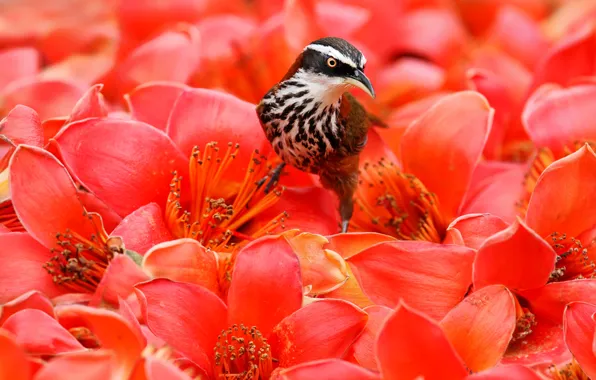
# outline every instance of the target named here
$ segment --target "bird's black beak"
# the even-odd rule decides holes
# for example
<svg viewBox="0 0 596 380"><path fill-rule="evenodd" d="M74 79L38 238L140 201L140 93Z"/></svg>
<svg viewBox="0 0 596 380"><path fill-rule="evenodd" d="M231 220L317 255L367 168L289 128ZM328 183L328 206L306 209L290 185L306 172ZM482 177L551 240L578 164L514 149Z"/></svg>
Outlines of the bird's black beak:
<svg viewBox="0 0 596 380"><path fill-rule="evenodd" d="M375 98L375 94L374 90L370 81L367 77L362 70L356 69L355 73L345 78L345 83L356 86L364 91L373 98Z"/></svg>

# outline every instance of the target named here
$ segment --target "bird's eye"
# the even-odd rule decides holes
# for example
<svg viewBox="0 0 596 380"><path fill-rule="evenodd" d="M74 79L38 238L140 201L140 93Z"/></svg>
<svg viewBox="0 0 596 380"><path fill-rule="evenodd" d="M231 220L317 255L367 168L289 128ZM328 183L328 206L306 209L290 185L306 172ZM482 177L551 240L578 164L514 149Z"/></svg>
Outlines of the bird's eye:
<svg viewBox="0 0 596 380"><path fill-rule="evenodd" d="M337 61L333 58L328 58L327 61L327 65L332 68L336 66L337 65Z"/></svg>

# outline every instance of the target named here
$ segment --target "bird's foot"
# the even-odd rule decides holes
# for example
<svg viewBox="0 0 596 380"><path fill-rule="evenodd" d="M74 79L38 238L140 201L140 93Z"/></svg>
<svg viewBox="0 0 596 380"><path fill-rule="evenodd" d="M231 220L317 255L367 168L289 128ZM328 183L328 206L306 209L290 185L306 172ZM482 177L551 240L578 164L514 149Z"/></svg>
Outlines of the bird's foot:
<svg viewBox="0 0 596 380"><path fill-rule="evenodd" d="M270 176L268 175L264 177L257 182L257 188L260 188L266 181L267 183L264 190L264 194L268 194L271 189L279 180L282 171L286 164L282 162L275 168L274 168L270 174ZM269 179L268 181L266 180Z"/></svg>
<svg viewBox="0 0 596 380"><path fill-rule="evenodd" d="M349 222L349 220L342 220L341 225L341 233L347 233Z"/></svg>

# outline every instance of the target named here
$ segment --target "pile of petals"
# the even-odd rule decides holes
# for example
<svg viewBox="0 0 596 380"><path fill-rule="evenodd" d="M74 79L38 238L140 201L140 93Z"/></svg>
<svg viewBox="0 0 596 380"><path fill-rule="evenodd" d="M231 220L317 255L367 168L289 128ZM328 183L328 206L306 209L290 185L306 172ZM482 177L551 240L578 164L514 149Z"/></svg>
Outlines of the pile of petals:
<svg viewBox="0 0 596 380"><path fill-rule="evenodd" d="M21 380L190 379L383 380L534 379L577 380L596 379L596 3L591 0L415 0L393 1L341 0L51 0L6 0L0 16L0 379ZM328 34L348 39L368 57L367 73L378 95L374 101L357 89L353 94L390 127L372 130L360 159L359 183L349 233L340 234L336 199L314 176L287 166L275 188L268 193L258 184L280 162L263 133L254 108L261 98L284 74L307 43Z"/></svg>

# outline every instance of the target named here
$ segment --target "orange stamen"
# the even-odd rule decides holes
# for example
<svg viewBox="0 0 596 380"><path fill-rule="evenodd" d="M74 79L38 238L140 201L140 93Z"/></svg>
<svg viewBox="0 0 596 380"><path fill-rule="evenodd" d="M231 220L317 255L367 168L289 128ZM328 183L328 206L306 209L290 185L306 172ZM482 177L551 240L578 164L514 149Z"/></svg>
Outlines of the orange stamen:
<svg viewBox="0 0 596 380"><path fill-rule="evenodd" d="M239 325L233 325L229 328L222 331L214 348L214 367L216 378L222 378L238 380L251 379L255 380L262 379L269 379L273 369L274 360L271 355L271 351L270 346L259 330L255 327L248 328L241 324Z"/></svg>
<svg viewBox="0 0 596 380"><path fill-rule="evenodd" d="M578 362L573 358L571 362L565 365L560 369L555 365L549 366L549 374L553 380L589 380L588 376L581 368Z"/></svg>
<svg viewBox="0 0 596 380"><path fill-rule="evenodd" d="M422 182L412 175L401 172L392 162L381 161L377 164L364 164L360 174L360 184L356 194L355 204L371 219L365 220L356 216L352 222L353 228L361 230L376 231L394 236L404 240L423 240L440 243L445 236L446 224L439 210L439 204L436 195L428 191ZM371 197L370 192L376 194Z"/></svg>
<svg viewBox="0 0 596 380"><path fill-rule="evenodd" d="M115 254L124 253L121 244L114 245L101 226L98 226L94 214L86 214L96 230L96 233L87 238L74 231L68 230L64 233L57 233L56 236L58 248L52 248L51 252L56 254L50 260L43 265L47 272L52 276L55 283L66 288L70 291L77 293L93 293L99 284L108 265Z"/></svg>
<svg viewBox="0 0 596 380"><path fill-rule="evenodd" d="M265 157L254 150L243 180L235 192L231 201L217 196L226 185L224 176L231 166L239 151L239 145L230 143L222 154L216 142L206 144L205 151L201 152L194 146L189 163L189 182L191 194L190 211L184 211L181 202L181 177L174 173L165 213L167 223L172 233L179 238L185 237L195 239L205 246L218 251L227 250L272 232L280 226L283 228L283 222L286 215L282 213L258 231L249 235L237 231L253 218L275 204L283 192L283 188L277 188L265 195L262 187L257 186L257 182L266 175L271 166L267 162Z"/></svg>

